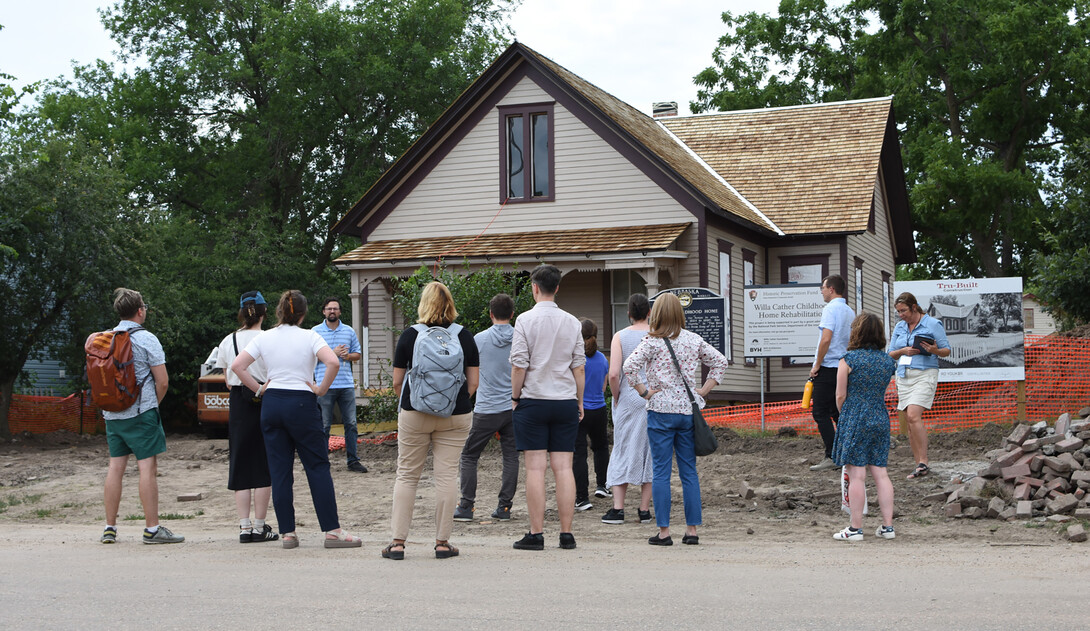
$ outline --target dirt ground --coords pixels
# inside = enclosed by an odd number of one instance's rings
[[[807,470],[822,455],[818,437],[745,436],[719,428],[720,450],[698,461],[705,521],[699,532],[702,541],[792,543],[825,540],[848,522],[839,505],[839,471],[816,473]],[[0,444],[0,523],[49,526],[66,524],[77,539],[97,540],[103,520],[102,487],[108,456],[104,437],[58,433],[21,436]],[[1055,525],[1038,522],[954,519],[942,516],[942,503],[924,500],[959,474],[973,474],[983,466],[983,453],[1000,446],[1010,428],[991,424],[974,430],[931,436],[932,475],[916,482],[904,479],[913,465],[906,437],[894,437],[889,469],[895,488],[897,540],[909,545],[939,539],[998,545],[1068,545]],[[235,537],[237,526],[232,492],[226,488],[228,461],[227,442],[191,435],[170,435],[159,463],[160,513],[172,529],[185,535],[187,529],[222,533],[225,541]],[[360,457],[370,470],[366,475],[346,471],[343,450],[330,455],[342,524],[363,537],[367,546],[387,541],[397,443],[392,442],[360,445]],[[510,522],[492,522],[488,517],[495,505],[500,469],[499,445],[493,442],[481,457],[478,497],[478,522],[455,525],[453,541],[463,538],[493,540],[505,547],[528,529],[521,478]],[[633,518],[638,498],[631,492],[626,505],[629,522],[621,526],[601,524],[600,519],[612,500],[593,498],[594,508],[576,515],[574,530],[581,547],[593,541],[627,539],[639,544],[656,531],[653,524],[639,525]],[[143,516],[137,494],[137,474],[134,462],[127,471],[121,510],[121,540],[138,538]],[[433,495],[427,469],[421,483],[410,542],[426,543],[432,536]],[[317,537],[317,526],[301,467],[297,463],[295,492],[300,534]],[[680,487],[675,471],[672,522],[679,534],[683,525]],[[864,523],[869,534],[878,523],[875,493],[868,482],[871,514]],[[546,533],[559,530],[554,508],[548,509]],[[757,498],[745,500],[738,494],[744,481],[757,492]],[[177,496],[200,492],[202,500],[181,502]],[[269,520],[275,527],[275,517],[271,509]]]

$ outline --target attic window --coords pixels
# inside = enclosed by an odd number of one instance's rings
[[[553,163],[553,103],[499,107],[500,121],[500,202],[554,201]]]

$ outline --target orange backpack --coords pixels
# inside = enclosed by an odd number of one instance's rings
[[[87,378],[91,387],[93,404],[103,410],[113,412],[124,411],[138,401],[142,384],[137,383],[132,349],[131,334],[144,328],[138,326],[127,330],[119,331],[112,330],[92,333],[85,342]]]

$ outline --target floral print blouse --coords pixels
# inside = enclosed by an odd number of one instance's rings
[[[645,369],[648,388],[659,391],[649,399],[647,409],[659,413],[692,414],[692,406],[684,385],[663,339],[647,335],[623,364],[623,373],[633,389],[639,381],[639,373]],[[671,340],[671,344],[695,399],[702,409],[705,403],[703,398],[695,391],[704,383],[698,380],[701,363],[709,368],[709,378],[721,383],[723,374],[728,365],[726,358],[698,335],[683,329],[677,338]]]

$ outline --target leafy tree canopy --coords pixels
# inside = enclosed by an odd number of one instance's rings
[[[458,314],[457,322],[475,334],[491,326],[488,304],[495,295],[506,292],[515,302],[515,320],[520,314],[534,307],[534,303],[527,274],[503,270],[493,266],[471,273],[468,266],[462,274],[445,266],[436,270],[423,266],[407,279],[391,279],[394,289],[394,301],[407,327],[417,322],[417,309],[423,288],[432,281],[439,281],[446,285],[451,292]]]
[[[1069,147],[1064,165],[1062,185],[1054,184],[1055,195],[1049,197],[1053,208],[1050,226],[1043,226],[1050,253],[1038,255],[1035,282],[1037,296],[1050,312],[1057,316],[1064,327],[1090,323],[1090,248],[1090,139],[1086,139]]]
[[[1024,0],[854,0],[832,7],[823,0],[782,0],[778,16],[723,13],[726,31],[713,55],[714,64],[694,78],[700,90],[692,111],[743,109],[893,95],[918,246],[919,264],[925,277],[1021,275],[1029,271],[1033,251],[1042,245],[1035,222],[1047,214],[1041,191],[1047,177],[1055,175],[1061,162],[1059,146],[1086,136],[1090,64],[1090,26],[1087,0],[1040,2]]]

